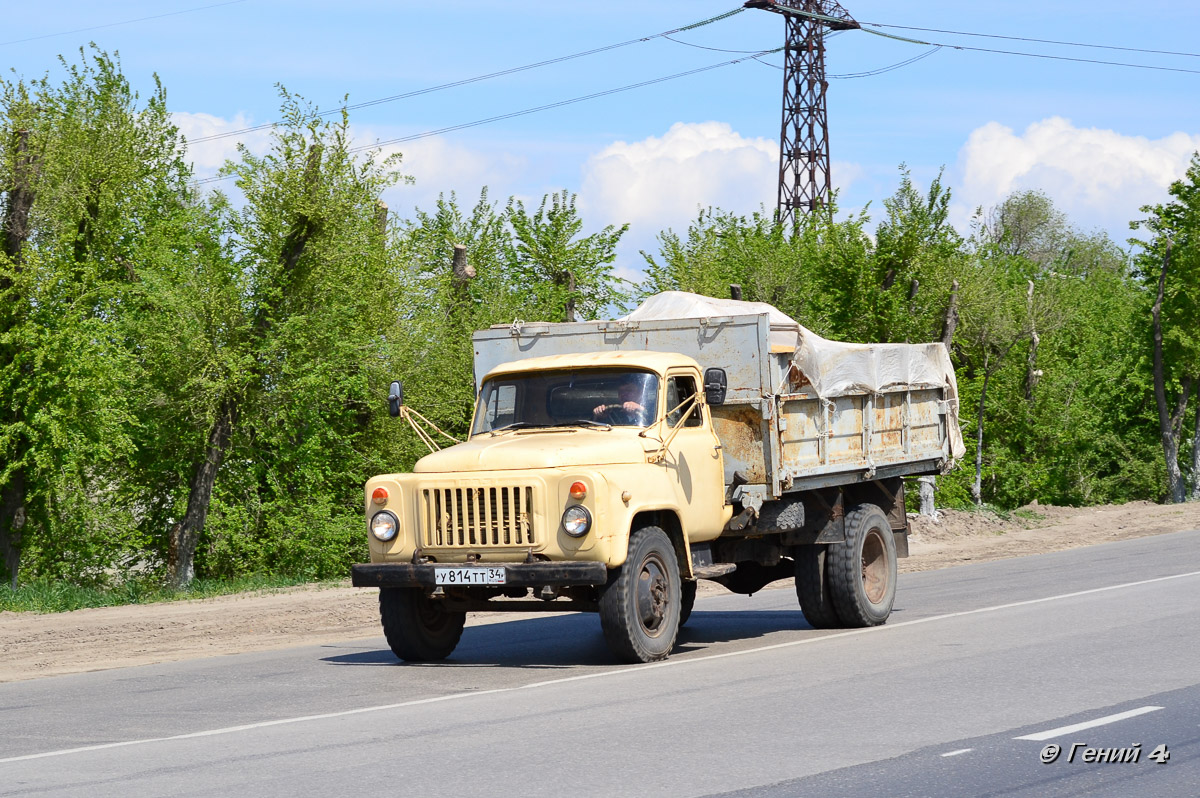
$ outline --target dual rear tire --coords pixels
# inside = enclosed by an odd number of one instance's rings
[[[853,508],[845,517],[845,542],[832,544],[804,546],[796,559],[796,590],[803,614],[813,628],[857,628],[881,625],[889,618],[894,602],[897,577],[897,559],[894,536],[887,518],[880,508],[872,504],[862,504]]]

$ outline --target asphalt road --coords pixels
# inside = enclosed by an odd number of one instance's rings
[[[532,617],[468,629],[451,662],[435,665],[398,665],[380,638],[0,685],[0,795],[154,796],[225,795],[279,796],[360,794],[484,796],[697,795],[1198,795],[1200,787],[1200,530],[902,576],[895,612],[886,627],[824,633],[808,629],[789,590],[701,599],[670,661],[632,668],[612,662],[594,616]],[[1089,751],[1118,749],[1121,762],[1085,761]],[[1048,744],[1062,748],[1053,764],[1040,761]],[[1162,744],[1171,757],[1160,764],[1151,754]]]

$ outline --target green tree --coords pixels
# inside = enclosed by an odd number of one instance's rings
[[[198,548],[204,535],[203,565],[212,573],[231,573],[252,568],[272,568],[321,577],[334,563],[345,564],[357,540],[349,509],[358,507],[357,489],[374,463],[358,454],[372,428],[371,397],[380,382],[379,354],[383,333],[395,308],[395,285],[390,279],[385,220],[379,218],[380,193],[395,182],[397,158],[356,157],[350,150],[346,115],[337,124],[318,121],[314,109],[281,89],[284,123],[275,129],[270,152],[259,157],[242,146],[239,161],[228,163],[222,173],[235,179],[245,203],[235,208],[220,192],[212,199],[210,230],[221,235],[199,246],[193,279],[174,273],[163,274],[164,303],[172,303],[194,322],[191,331],[198,358],[181,358],[160,349],[158,359],[173,358],[167,391],[176,396],[193,387],[189,401],[165,419],[158,438],[172,434],[180,443],[185,482],[172,473],[173,492],[167,554],[170,582],[184,588],[193,579]],[[216,529],[209,524],[211,509],[217,509]]]
[[[1009,508],[1037,499],[1066,505],[1154,497],[1159,479],[1145,425],[1149,420],[1140,387],[1149,384],[1149,374],[1138,344],[1150,303],[1130,272],[1128,255],[1102,234],[1081,234],[1042,194],[1027,192],[1013,195],[987,214],[972,240],[971,268],[962,275],[964,324],[955,338],[954,354],[963,403],[976,411],[965,425],[976,439],[976,469],[968,485],[961,470],[948,480],[980,500]],[[996,348],[997,340],[1012,348]],[[1015,238],[1007,231],[1022,230]]]
[[[609,305],[620,307],[625,297],[623,290],[625,281],[615,275],[612,267],[618,242],[628,228],[627,224],[617,227],[610,225],[598,232],[579,238],[584,224],[575,207],[575,196],[564,191],[545,196],[535,212],[529,213],[520,200],[510,199],[505,216],[514,233],[516,258],[514,276],[528,286],[539,318],[554,321],[572,321],[598,317]]]
[[[409,356],[398,359],[396,376],[405,380],[406,399],[441,427],[458,437],[467,434],[474,396],[472,332],[495,324],[537,320],[563,321],[569,314],[596,316],[610,306],[621,307],[626,303],[625,282],[614,275],[611,266],[617,241],[626,228],[609,227],[590,236],[578,237],[585,227],[568,192],[545,196],[536,212],[530,215],[519,201],[511,198],[502,210],[489,200],[486,187],[473,207],[465,211],[454,194],[440,197],[432,210],[417,210],[414,219],[403,226],[399,241],[401,281],[411,288],[393,336]],[[414,437],[401,430],[402,463],[410,464],[426,452]],[[461,252],[462,264],[454,265],[456,247]]]
[[[133,390],[139,369],[125,342],[123,322],[161,220],[186,192],[188,172],[180,157],[179,136],[170,121],[161,84],[143,104],[123,76],[117,59],[95,48],[74,65],[63,60],[64,80],[7,81],[0,84],[0,185],[3,189],[3,245],[0,261],[0,445],[0,544],[10,580],[15,584],[22,550],[33,572],[102,582],[115,564],[136,556],[142,545],[135,531],[135,509],[114,499],[120,488],[117,473],[132,452]]]
[[[836,209],[799,218],[791,236],[763,209],[746,217],[710,208],[701,212],[683,236],[669,229],[659,235],[659,256],[644,253],[647,277],[641,287],[642,296],[669,290],[681,290],[717,297],[728,296],[731,283],[742,286],[744,300],[769,302],[821,335],[863,340],[870,323],[863,320],[860,301],[873,282],[869,240],[863,229],[868,220],[865,213],[835,221]]]
[[[1143,279],[1155,294],[1152,314],[1154,396],[1158,413],[1160,436],[1166,470],[1169,496],[1173,502],[1182,502],[1190,495],[1193,500],[1200,500],[1200,398],[1193,409],[1196,419],[1191,447],[1191,465],[1186,474],[1180,462],[1185,454],[1183,434],[1190,393],[1194,389],[1200,397],[1200,153],[1195,153],[1183,179],[1173,182],[1168,192],[1172,198],[1169,202],[1145,207],[1141,210],[1151,215],[1133,225],[1149,231],[1151,239],[1142,243],[1143,251],[1137,262]]]
[[[895,193],[883,202],[886,214],[876,229],[874,254],[876,297],[872,305],[875,327],[875,341],[932,341],[942,338],[948,310],[967,262],[963,238],[949,222],[951,191],[942,184],[941,173],[932,182],[924,195],[913,185],[908,168],[901,166],[901,183]]]

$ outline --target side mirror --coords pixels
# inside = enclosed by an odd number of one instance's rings
[[[707,405],[718,406],[724,404],[727,390],[727,379],[725,371],[720,368],[713,367],[706,370],[704,376],[704,387]]]
[[[389,416],[396,417],[400,416],[400,409],[404,401],[402,384],[398,381],[393,381],[390,386],[388,401]]]

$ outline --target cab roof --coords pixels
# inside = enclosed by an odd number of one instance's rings
[[[694,359],[680,354],[643,351],[612,351],[546,356],[504,363],[492,369],[484,378],[505,374],[536,371],[601,368],[627,368],[653,371],[661,375],[671,368],[682,367],[699,367]]]

